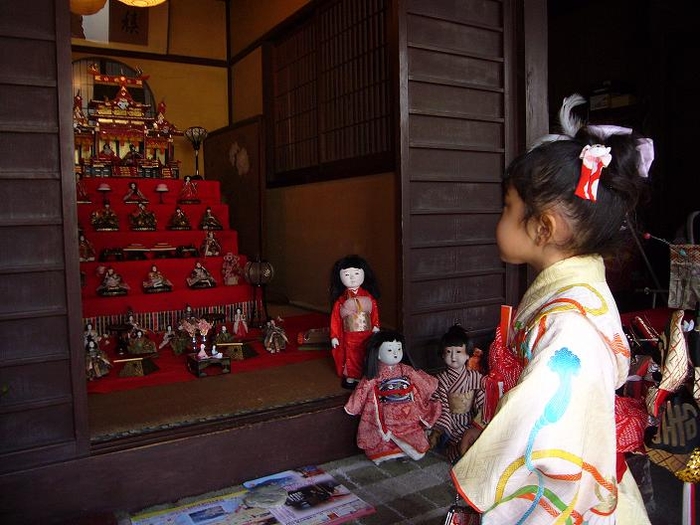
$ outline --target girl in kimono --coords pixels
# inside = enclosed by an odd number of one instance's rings
[[[357,255],[349,255],[335,262],[331,274],[331,299],[330,334],[333,358],[335,363],[337,375],[342,378],[341,387],[353,390],[362,377],[365,354],[365,344],[371,333],[379,330],[379,313],[377,300],[380,296],[379,288],[374,273],[366,260]]]
[[[404,338],[399,332],[384,330],[372,334],[367,344],[367,357],[363,379],[358,384],[344,407],[349,415],[360,415],[357,437],[357,444],[371,460],[378,464],[388,460],[407,456],[414,460],[420,460],[430,447],[425,431],[431,428],[440,415],[441,406],[434,396],[437,386],[437,378],[411,366],[403,350]]]
[[[440,417],[435,424],[430,436],[431,448],[443,448],[449,460],[454,461],[459,458],[459,445],[466,432],[478,435],[482,425],[474,420],[484,403],[484,391],[482,387],[482,373],[471,369],[466,364],[475,350],[466,330],[456,323],[442,337],[440,343],[440,354],[447,367],[437,374],[438,384],[436,395],[442,408]]]
[[[538,274],[525,294],[504,337],[505,346],[524,367],[518,379],[499,401],[492,419],[450,473],[459,492],[472,507],[483,514],[482,524],[529,524],[580,523],[640,525],[649,523],[639,490],[616,445],[615,392],[628,378],[630,351],[611,292],[606,282],[603,256],[613,255],[631,227],[632,213],[645,189],[647,172],[653,158],[653,143],[628,129],[611,126],[584,126],[570,111],[585,100],[577,95],[565,99],[560,115],[564,135],[548,136],[510,165],[505,174],[505,205],[495,233],[502,261],[512,264],[529,264]]]

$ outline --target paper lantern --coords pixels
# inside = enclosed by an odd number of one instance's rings
[[[70,0],[70,12],[80,15],[92,15],[96,13],[102,9],[106,5],[106,0]]]
[[[165,2],[167,0],[119,0],[120,2],[129,6],[136,7],[152,7],[156,6]]]

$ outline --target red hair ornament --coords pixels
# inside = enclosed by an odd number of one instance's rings
[[[594,145],[586,145],[583,149],[580,155],[582,162],[581,175],[577,187],[575,191],[575,195],[583,199],[595,202],[597,197],[597,191],[602,169],[610,164],[612,157],[610,153],[611,148],[599,144]]]

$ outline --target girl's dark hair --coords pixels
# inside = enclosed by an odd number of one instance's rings
[[[364,370],[364,376],[369,379],[375,378],[379,372],[379,361],[378,357],[380,348],[383,343],[395,341],[401,343],[403,350],[403,356],[401,362],[412,366],[411,360],[405,347],[405,338],[400,332],[393,330],[380,330],[372,334],[368,339],[366,343],[366,348]]]
[[[373,296],[375,300],[380,298],[380,290],[374,273],[368,262],[358,255],[352,254],[344,257],[335,262],[331,271],[330,280],[330,291],[331,307],[340,296],[345,292],[346,288],[343,284],[340,278],[340,271],[347,268],[358,268],[364,270],[364,280],[362,287]]]
[[[465,345],[468,355],[472,355],[473,343],[467,332],[460,324],[456,323],[449,328],[443,335],[440,341],[439,356],[442,358],[444,354],[445,348],[449,347]]]
[[[598,253],[609,257],[617,252],[626,239],[624,228],[634,228],[634,211],[637,205],[645,199],[648,190],[647,180],[639,175],[638,164],[640,160],[635,144],[640,135],[612,135],[604,139],[583,126],[574,138],[544,143],[514,160],[507,169],[504,176],[504,188],[514,187],[525,204],[524,222],[539,215],[557,205],[569,221],[573,234],[561,247],[578,255]],[[574,194],[581,172],[582,161],[579,157],[584,145],[602,144],[611,148],[612,161],[601,173],[597,193],[597,201],[591,201],[580,198]]]

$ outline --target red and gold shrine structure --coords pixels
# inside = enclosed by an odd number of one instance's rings
[[[116,94],[111,98],[105,96],[103,100],[90,99],[86,116],[83,110],[81,93],[77,93],[74,99],[73,117],[75,144],[74,162],[76,175],[88,177],[122,177],[179,178],[179,161],[175,159],[173,137],[184,134],[165,118],[166,106],[164,100],[159,103],[156,116],[152,116],[152,106],[135,100],[129,89],[143,90],[145,80],[149,77],[139,74],[136,78],[123,75],[104,75],[93,69],[94,86],[105,88],[116,88]]]

